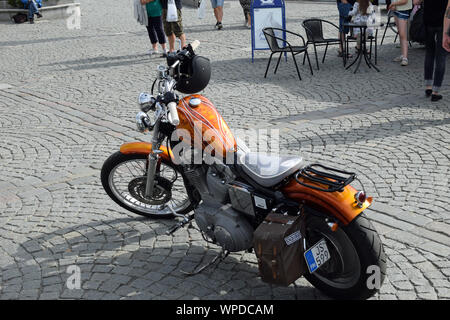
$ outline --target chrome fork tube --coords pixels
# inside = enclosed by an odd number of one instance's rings
[[[154,132],[152,140],[152,149],[148,157],[149,164],[147,171],[147,178],[146,185],[145,196],[151,198],[153,194],[155,183],[155,179],[154,179],[156,172],[157,165],[161,151],[159,150],[160,146],[159,137],[159,129],[160,121],[156,121],[154,128]]]

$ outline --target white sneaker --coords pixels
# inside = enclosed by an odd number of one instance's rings
[[[148,55],[155,55],[159,54],[159,51],[158,50],[150,49],[148,53],[150,54]]]
[[[407,58],[403,58],[401,62],[401,66],[407,66],[408,64],[408,59]]]
[[[401,62],[403,60],[403,56],[401,55],[393,59],[393,62]]]

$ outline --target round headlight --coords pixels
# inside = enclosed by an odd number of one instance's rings
[[[141,110],[145,112],[149,111],[153,106],[156,100],[151,94],[144,92],[139,94],[138,103],[139,105]]]
[[[144,132],[150,128],[151,127],[151,123],[150,119],[147,114],[143,112],[139,112],[136,116],[135,120],[136,122],[137,130],[140,132]]]

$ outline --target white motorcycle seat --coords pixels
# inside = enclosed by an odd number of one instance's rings
[[[284,179],[303,167],[303,159],[295,156],[277,156],[260,153],[242,152],[238,157],[239,164],[242,166],[244,172],[257,183],[264,187],[272,187],[279,183]]]

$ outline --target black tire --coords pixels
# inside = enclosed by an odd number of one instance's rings
[[[101,179],[102,185],[109,197],[122,207],[136,214],[152,218],[172,219],[174,216],[171,212],[154,214],[134,208],[120,200],[114,193],[109,183],[109,178],[112,171],[121,163],[132,160],[146,160],[148,156],[141,154],[124,154],[120,152],[116,152],[109,157],[102,166],[101,173]],[[191,200],[187,205],[187,206],[175,211],[180,214],[186,214],[195,208]],[[162,159],[162,163],[176,171],[180,176],[185,186],[186,186],[184,178],[179,172],[174,165]],[[167,187],[170,182],[166,179],[157,177],[157,184],[159,184],[163,187]],[[191,193],[193,189],[185,187],[187,195]],[[188,199],[192,199],[190,195]]]
[[[386,258],[382,243],[378,234],[370,221],[366,217],[364,213],[362,213],[345,227],[340,228],[345,234],[351,242],[358,256],[360,264],[360,269],[359,278],[353,286],[346,288],[339,288],[323,281],[314,273],[307,272],[304,277],[314,286],[325,294],[336,299],[366,299],[372,296],[380,289],[368,284],[372,284],[373,277],[369,279],[374,273],[368,268],[371,266],[377,266],[380,273],[380,287],[383,282],[386,274]]]

